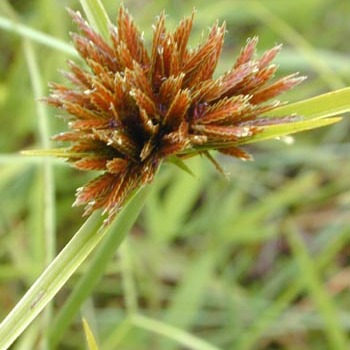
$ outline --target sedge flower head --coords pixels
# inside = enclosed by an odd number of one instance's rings
[[[86,63],[85,69],[73,62],[69,62],[69,72],[64,73],[71,85],[51,84],[51,94],[47,99],[48,103],[66,112],[70,130],[56,135],[53,139],[70,143],[67,152],[68,161],[80,170],[98,170],[102,173],[77,191],[75,205],[85,205],[85,215],[91,214],[94,210],[102,208],[111,219],[119,210],[132,191],[151,181],[162,161],[175,157],[179,159],[197,154],[203,154],[211,158],[208,151],[214,149],[224,154],[244,159],[250,159],[250,155],[238,147],[251,139],[266,125],[290,122],[293,117],[277,118],[267,118],[262,115],[277,107],[280,102],[273,100],[276,96],[300,83],[305,78],[292,75],[270,82],[278,67],[271,63],[280,50],[280,46],[275,46],[260,57],[256,57],[257,38],[249,39],[231,68],[221,76],[215,77],[214,73],[223,47],[225,32],[225,24],[214,23],[204,41],[190,49],[188,42],[193,21],[193,15],[182,20],[174,31],[170,32],[165,28],[165,13],[160,14],[154,26],[153,40],[149,48],[127,10],[121,5],[116,25],[110,27],[110,37],[107,41],[100,35],[77,13],[70,11],[80,30],[79,34],[73,32],[72,37],[75,47]]]

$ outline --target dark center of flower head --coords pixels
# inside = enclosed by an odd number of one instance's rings
[[[75,205],[86,204],[86,215],[99,208],[103,208],[108,214],[109,219],[113,217],[130,193],[140,186],[152,180],[161,162],[170,156],[184,157],[198,153],[208,154],[208,150],[215,149],[225,154],[249,160],[249,155],[237,147],[256,134],[262,124],[277,123],[272,119],[263,119],[262,114],[275,108],[278,103],[267,101],[299,83],[303,78],[292,75],[270,83],[277,69],[271,62],[281,48],[277,46],[266,52],[259,58],[255,57],[257,38],[249,39],[231,69],[217,79],[213,77],[223,45],[225,30],[225,25],[214,24],[210,30],[207,39],[191,51],[187,46],[194,16],[183,19],[175,30],[171,33],[166,30],[164,12],[159,17],[155,25],[151,49],[147,51],[142,37],[126,9],[121,5],[116,26],[111,28],[109,40],[105,40],[86,23],[79,13],[69,12],[79,27],[81,34],[71,34],[76,48],[87,64],[87,70],[69,61],[70,71],[65,74],[72,84],[71,88],[53,83],[48,103],[68,112],[70,130],[54,137],[59,141],[67,141],[71,143],[68,154],[73,154],[69,160],[79,169],[104,171],[101,175],[78,190]]]

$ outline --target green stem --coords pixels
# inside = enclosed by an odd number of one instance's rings
[[[102,230],[99,229],[102,220],[100,215],[96,212],[89,217],[81,228],[56,258],[36,281],[33,285],[11,312],[3,321],[0,325],[0,349],[7,349],[27,327],[57,293],[106,234],[113,229],[124,225],[120,222],[126,219],[130,216],[134,221],[137,217],[131,213],[136,209],[139,210],[146,198],[146,192],[144,188],[128,203],[110,226],[106,227]],[[128,230],[122,230],[113,233],[111,236],[118,237],[119,245]]]
[[[210,344],[205,341],[190,334],[182,330],[172,326],[145,316],[138,314],[131,317],[131,323],[136,326],[145,330],[156,333],[169,338],[190,349],[197,350],[221,350],[215,346]]]
[[[101,222],[101,218],[99,213],[95,213],[87,219],[85,223],[55,259],[37,280],[14,308],[3,321],[0,325],[0,349],[7,349],[27,327],[42,310],[46,306],[85,259],[91,251],[108,231],[97,232]]]
[[[40,169],[42,180],[42,220],[43,234],[38,234],[38,239],[45,242],[43,246],[42,244],[37,245],[45,255],[43,263],[43,267],[47,265],[54,259],[56,250],[55,209],[55,190],[53,168],[52,164],[45,158]],[[48,117],[44,104],[38,102],[38,98],[43,97],[42,81],[35,53],[31,43],[27,39],[23,39],[23,49],[26,59],[34,96],[36,100],[36,109],[38,117],[38,126],[41,145],[44,149],[50,148],[50,135]],[[42,338],[42,343],[47,345],[47,338],[46,336],[49,324],[51,324],[52,313],[53,309],[51,304],[46,307],[42,323],[42,331],[44,335]],[[48,347],[44,345],[41,347],[45,349]]]
[[[94,257],[89,267],[76,286],[63,307],[58,314],[51,328],[52,332],[49,336],[50,340],[50,344],[53,348],[57,345],[63,334],[79,310],[83,302],[86,300],[104,272],[107,265],[111,260],[117,249],[131,228],[138,216],[149,193],[150,187],[146,186],[127,204],[127,209],[119,213],[110,231],[113,231],[106,238]]]
[[[79,57],[75,49],[69,44],[63,41],[51,36],[34,29],[30,27],[19,23],[7,18],[0,16],[0,28],[11,32],[15,33],[23,38],[27,38],[28,39],[60,51],[74,57]]]
[[[103,36],[105,40],[109,41],[110,37],[109,33],[110,21],[105,9],[101,1],[99,0],[80,0],[80,3],[86,15],[89,22],[94,28],[98,32]]]

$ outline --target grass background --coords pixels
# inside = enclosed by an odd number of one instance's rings
[[[246,148],[255,155],[255,162],[246,163],[221,156],[219,161],[230,174],[228,182],[205,159],[194,158],[188,164],[197,176],[193,178],[170,165],[163,166],[144,210],[121,250],[115,254],[103,276],[83,304],[79,313],[62,322],[62,311],[68,296],[78,288],[80,278],[89,271],[94,254],[70,280],[51,305],[14,345],[14,349],[56,348],[61,349],[84,349],[84,332],[81,317],[85,317],[101,349],[258,349],[345,349],[349,348],[350,308],[350,248],[349,123],[346,119],[337,125],[296,136],[293,146],[275,140]],[[2,124],[0,131],[0,199],[0,319],[8,313],[52,258],[68,241],[83,222],[80,208],[71,208],[75,190],[93,175],[76,171],[62,162],[19,157],[17,151],[50,146],[47,137],[66,128],[61,120],[53,118],[56,112],[37,103],[35,97],[47,95],[47,81],[62,81],[57,68],[65,68],[65,60],[73,57],[62,50],[51,40],[51,47],[32,41],[33,35],[28,29],[21,35],[0,28],[0,116]],[[195,6],[197,10],[192,43],[217,19],[226,20],[228,32],[218,74],[230,66],[247,37],[259,35],[261,52],[276,43],[284,43],[284,49],[278,60],[281,75],[299,71],[310,78],[300,88],[283,97],[293,101],[349,85],[350,75],[349,54],[350,4],[347,0],[241,1],[124,1],[149,41],[154,17],[164,8],[168,15],[168,27],[172,27]],[[1,0],[0,18],[10,19],[67,42],[73,26],[64,6],[79,9],[78,1],[30,0]],[[115,18],[119,3],[113,0],[103,0],[111,19]]]

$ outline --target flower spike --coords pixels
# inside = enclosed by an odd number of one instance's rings
[[[117,26],[110,26],[110,39],[107,43],[83,18],[79,12],[68,11],[81,32],[72,34],[72,40],[77,50],[88,66],[85,70],[73,62],[68,62],[69,72],[64,73],[71,86],[51,84],[51,95],[45,100],[51,105],[66,112],[70,130],[56,135],[55,140],[70,143],[69,148],[62,152],[75,167],[82,170],[97,170],[103,173],[78,190],[74,205],[85,205],[85,216],[97,209],[103,209],[109,220],[116,214],[132,191],[152,180],[162,161],[167,160],[181,164],[181,159],[196,154],[205,155],[221,171],[220,167],[208,152],[215,148],[224,154],[250,161],[251,156],[238,147],[247,142],[269,125],[292,123],[296,117],[270,118],[261,115],[278,107],[278,101],[266,102],[298,84],[305,78],[297,75],[291,75],[270,83],[278,67],[271,63],[281,49],[279,45],[264,53],[260,58],[256,57],[257,36],[248,40],[231,69],[219,77],[213,77],[223,45],[225,33],[225,24],[214,23],[206,39],[192,50],[187,45],[194,18],[194,10],[191,16],[183,19],[173,33],[166,30],[164,11],[160,14],[154,27],[153,39],[150,51],[147,51],[144,39],[126,8],[121,5],[117,19]]]

